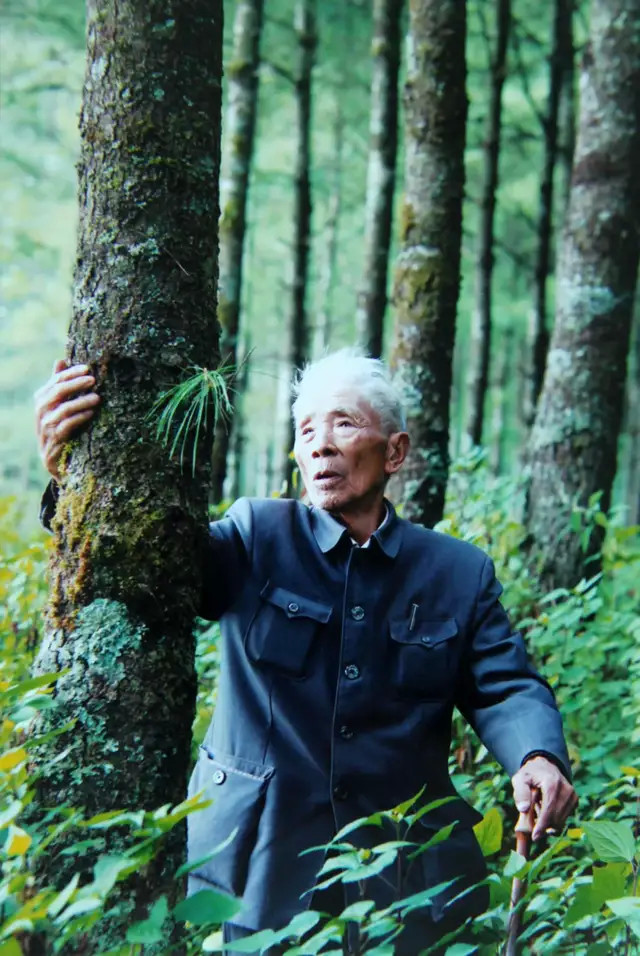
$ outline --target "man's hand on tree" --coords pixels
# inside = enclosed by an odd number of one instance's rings
[[[91,419],[100,401],[99,396],[91,390],[95,383],[95,379],[86,365],[69,366],[65,360],[59,360],[54,363],[52,375],[49,379],[34,395],[37,437],[40,457],[47,471],[56,479],[60,480],[59,467],[60,458],[65,442],[69,440],[77,429]]]
[[[528,813],[533,803],[535,823],[532,834],[534,842],[548,832],[559,832],[563,827],[567,818],[578,802],[577,794],[572,786],[557,766],[543,756],[538,755],[526,761],[520,769],[512,778],[514,798],[519,813]]]

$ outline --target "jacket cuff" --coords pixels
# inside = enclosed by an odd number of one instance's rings
[[[55,514],[59,492],[59,486],[55,479],[51,479],[44,492],[41,501],[39,514],[40,522],[47,531],[52,532],[51,523]]]
[[[556,766],[570,783],[572,779],[572,776],[569,768],[554,754],[548,751],[542,750],[536,750],[528,753],[521,761],[521,768],[528,761],[539,756],[543,757]]]

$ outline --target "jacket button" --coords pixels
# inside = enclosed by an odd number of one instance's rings
[[[353,680],[357,679],[360,675],[360,670],[358,666],[354,664],[348,664],[344,669],[344,673],[345,677],[349,680]]]
[[[353,619],[359,621],[363,620],[365,616],[365,612],[363,607],[359,605],[355,605],[357,606],[352,607],[350,612]]]
[[[342,784],[337,784],[333,787],[333,791],[332,791],[334,799],[339,800],[346,800],[349,794],[347,788]]]
[[[432,642],[431,637],[427,636],[422,636],[421,641],[425,646],[430,647],[432,646]]]
[[[352,731],[348,725],[342,725],[339,729],[339,734],[343,739],[348,740],[354,736],[354,732]]]
[[[219,785],[223,784],[226,779],[226,773],[222,770],[219,769],[214,772],[213,779],[214,784]]]
[[[296,614],[299,610],[299,606],[298,604],[294,602],[290,602],[288,605],[288,611],[292,614]]]

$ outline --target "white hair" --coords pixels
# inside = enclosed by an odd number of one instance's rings
[[[293,396],[292,413],[295,423],[299,418],[299,413],[305,398],[313,399],[313,394],[325,394],[334,388],[347,388],[353,391],[377,413],[383,430],[388,434],[406,430],[406,418],[399,392],[391,380],[389,369],[383,361],[367,357],[357,349],[351,347],[338,350],[308,364],[301,370],[297,371],[292,388]]]

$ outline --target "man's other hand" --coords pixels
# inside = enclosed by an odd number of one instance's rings
[[[527,813],[533,804],[535,821],[532,834],[534,841],[545,835],[547,831],[561,831],[567,818],[576,806],[578,799],[575,790],[556,765],[544,757],[539,755],[526,761],[520,769],[512,778],[514,798],[518,812]]]
[[[91,390],[95,383],[95,379],[86,365],[69,366],[65,360],[59,360],[54,363],[52,375],[49,379],[34,395],[37,437],[40,457],[47,471],[56,479],[60,480],[59,467],[60,458],[65,442],[71,438],[76,429],[91,419],[100,401],[99,396]]]

